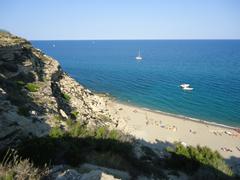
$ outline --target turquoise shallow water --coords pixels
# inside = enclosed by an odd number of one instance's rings
[[[57,59],[61,64],[64,70],[81,83],[90,89],[99,92],[107,92],[124,102],[129,102],[139,106],[185,116],[211,121],[228,125],[240,126],[240,41],[236,40],[171,40],[127,41],[32,41],[34,46],[41,49],[47,54]],[[190,92],[182,91],[179,87],[180,84],[185,82],[191,84],[194,90]],[[135,58],[140,47],[143,58],[143,61],[137,62]]]

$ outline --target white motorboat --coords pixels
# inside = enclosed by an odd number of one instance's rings
[[[189,86],[191,85],[189,84],[183,83],[185,84],[181,84],[180,87],[184,90],[189,90],[189,91],[193,90],[193,88]]]

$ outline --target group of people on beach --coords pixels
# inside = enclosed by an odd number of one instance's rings
[[[240,134],[238,133],[234,133],[229,131],[221,130],[211,130],[209,131],[215,134],[213,135],[217,135],[215,136],[220,135],[221,136],[225,134],[233,137],[240,137]]]
[[[229,148],[223,147],[222,146],[221,150],[227,152],[233,152],[233,150]],[[236,148],[240,153],[240,147],[236,146]]]
[[[227,152],[233,152],[230,148],[222,147],[221,150]]]
[[[177,127],[175,125],[171,126],[173,125],[162,125],[159,127],[170,130],[174,132],[177,131]]]
[[[194,131],[191,129],[188,131],[193,134],[196,134],[196,131]]]

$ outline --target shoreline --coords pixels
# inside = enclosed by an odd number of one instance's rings
[[[121,104],[132,107],[133,108],[137,108],[150,112],[159,114],[176,118],[183,120],[191,121],[194,122],[202,124],[214,126],[222,128],[226,128],[232,130],[240,129],[240,126],[235,127],[233,126],[228,125],[220,123],[217,123],[213,121],[204,120],[202,119],[194,118],[187,116],[166,112],[160,110],[152,109],[136,105],[137,104],[132,104],[128,102],[124,102],[120,100],[119,100],[115,97],[112,96],[108,94],[106,94],[106,97],[109,97],[111,101],[114,101],[116,103]]]
[[[157,150],[163,150],[167,144],[174,144],[174,142],[178,142],[182,143],[187,146],[189,145],[197,147],[197,145],[204,146],[208,147],[214,151],[218,151],[223,157],[233,165],[239,164],[240,154],[240,133],[239,128],[215,123],[172,114],[160,111],[157,111],[142,107],[137,106],[130,103],[123,102],[111,96],[106,96],[106,106],[117,125],[116,128],[134,136],[138,139],[146,141],[150,147],[152,147]]]
[[[120,101],[117,97],[105,92],[98,92],[94,90],[91,90],[93,93],[99,96],[107,98],[107,99],[116,103],[122,104],[128,106],[130,106],[134,108],[140,108],[140,109],[148,111],[154,113],[159,113],[159,114],[168,116],[181,119],[182,120],[186,120],[199,123],[201,124],[210,125],[222,128],[226,128],[232,130],[239,130],[240,132],[240,125],[235,125],[237,126],[231,125],[227,125],[222,123],[218,123],[213,121],[209,121],[205,119],[203,119],[195,118],[179,114],[176,114],[163,111],[160,110],[147,108],[133,103],[128,102],[121,100]],[[85,88],[87,88],[86,86]]]

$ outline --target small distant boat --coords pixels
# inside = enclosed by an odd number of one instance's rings
[[[184,84],[186,83],[180,85],[180,87],[184,90],[188,90],[189,91],[193,90],[193,88],[189,86],[191,85],[189,84]]]
[[[55,47],[55,44],[51,45],[54,47]]]
[[[137,57],[136,55],[136,60],[142,60],[144,58],[142,58],[140,53],[140,49],[139,48],[138,55]]]
[[[179,86],[183,88],[190,87],[190,84],[184,84],[186,83],[182,84]]]

